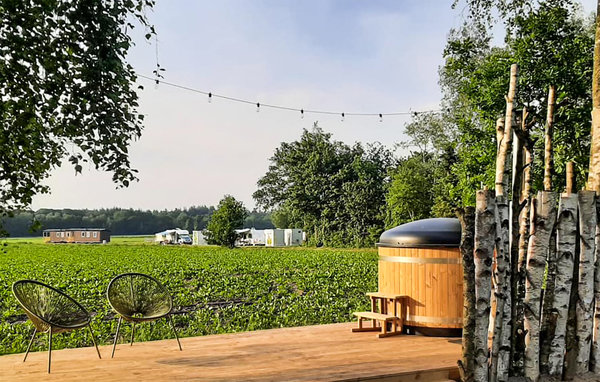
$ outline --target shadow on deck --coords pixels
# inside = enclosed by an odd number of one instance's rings
[[[175,340],[168,340],[118,345],[114,359],[110,358],[111,345],[99,347],[103,357],[100,361],[92,348],[66,349],[52,352],[52,374],[46,374],[47,352],[30,353],[26,363],[22,362],[23,354],[0,356],[0,381],[127,381],[131,380],[178,381],[368,381],[404,382],[409,381],[445,381],[458,378],[456,362],[461,356],[460,339],[402,335],[378,340],[373,332],[351,333],[351,329],[356,323],[335,324],[266,330],[222,335],[182,338],[183,351],[179,351]]]

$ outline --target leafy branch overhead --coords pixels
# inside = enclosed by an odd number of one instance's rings
[[[154,0],[107,1],[103,0],[39,0],[19,1],[1,0],[0,7],[0,120],[0,214],[5,215],[9,210],[30,205],[33,195],[49,192],[48,186],[42,184],[52,168],[59,167],[63,158],[67,158],[77,172],[81,172],[83,163],[90,162],[97,168],[112,173],[114,182],[120,187],[127,187],[131,181],[136,180],[136,170],[131,167],[128,145],[141,136],[143,116],[138,111],[138,97],[134,85],[136,77],[133,67],[126,61],[126,54],[133,44],[128,32],[135,27],[131,20],[136,20],[146,31],[148,40],[155,33],[146,16],[146,10],[153,7]]]

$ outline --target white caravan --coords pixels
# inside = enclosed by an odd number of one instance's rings
[[[167,244],[192,244],[192,240],[189,235],[189,231],[180,229],[179,227],[175,229],[167,230],[155,234],[155,242],[162,245]]]

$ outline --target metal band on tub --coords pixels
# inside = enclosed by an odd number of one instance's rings
[[[379,256],[379,260],[389,262],[403,263],[422,264],[462,264],[462,258],[431,258],[413,257],[391,256]]]
[[[451,317],[439,317],[423,316],[419,316],[407,314],[406,320],[407,324],[410,322],[420,323],[443,324],[463,324],[463,318]]]

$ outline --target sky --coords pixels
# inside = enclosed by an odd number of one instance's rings
[[[343,0],[254,0],[158,0],[154,10],[147,14],[157,30],[157,41],[145,42],[143,29],[139,26],[132,35],[136,44],[127,58],[139,74],[151,76],[157,62],[165,69],[163,80],[191,88],[252,101],[298,108],[350,113],[387,113],[438,109],[441,96],[438,81],[438,69],[443,63],[442,53],[449,31],[463,22],[464,9],[451,9],[452,0]],[[281,143],[297,140],[305,129],[311,129],[315,122],[335,139],[346,143],[378,141],[391,148],[397,142],[404,140],[403,128],[408,116],[370,117],[347,117],[342,121],[341,115],[315,115],[264,108],[257,113],[255,106],[216,99],[209,103],[205,95],[139,79],[144,88],[140,93],[140,113],[145,114],[145,127],[141,138],[130,146],[131,163],[139,172],[139,180],[125,189],[117,189],[109,174],[86,166],[80,175],[67,163],[53,171],[45,183],[51,187],[51,193],[35,197],[31,208],[101,208],[170,209],[201,205],[216,205],[227,193],[244,202],[248,209],[256,207],[252,197],[257,181],[268,169],[270,157]],[[584,0],[583,4],[586,15],[595,9],[595,0]]]

